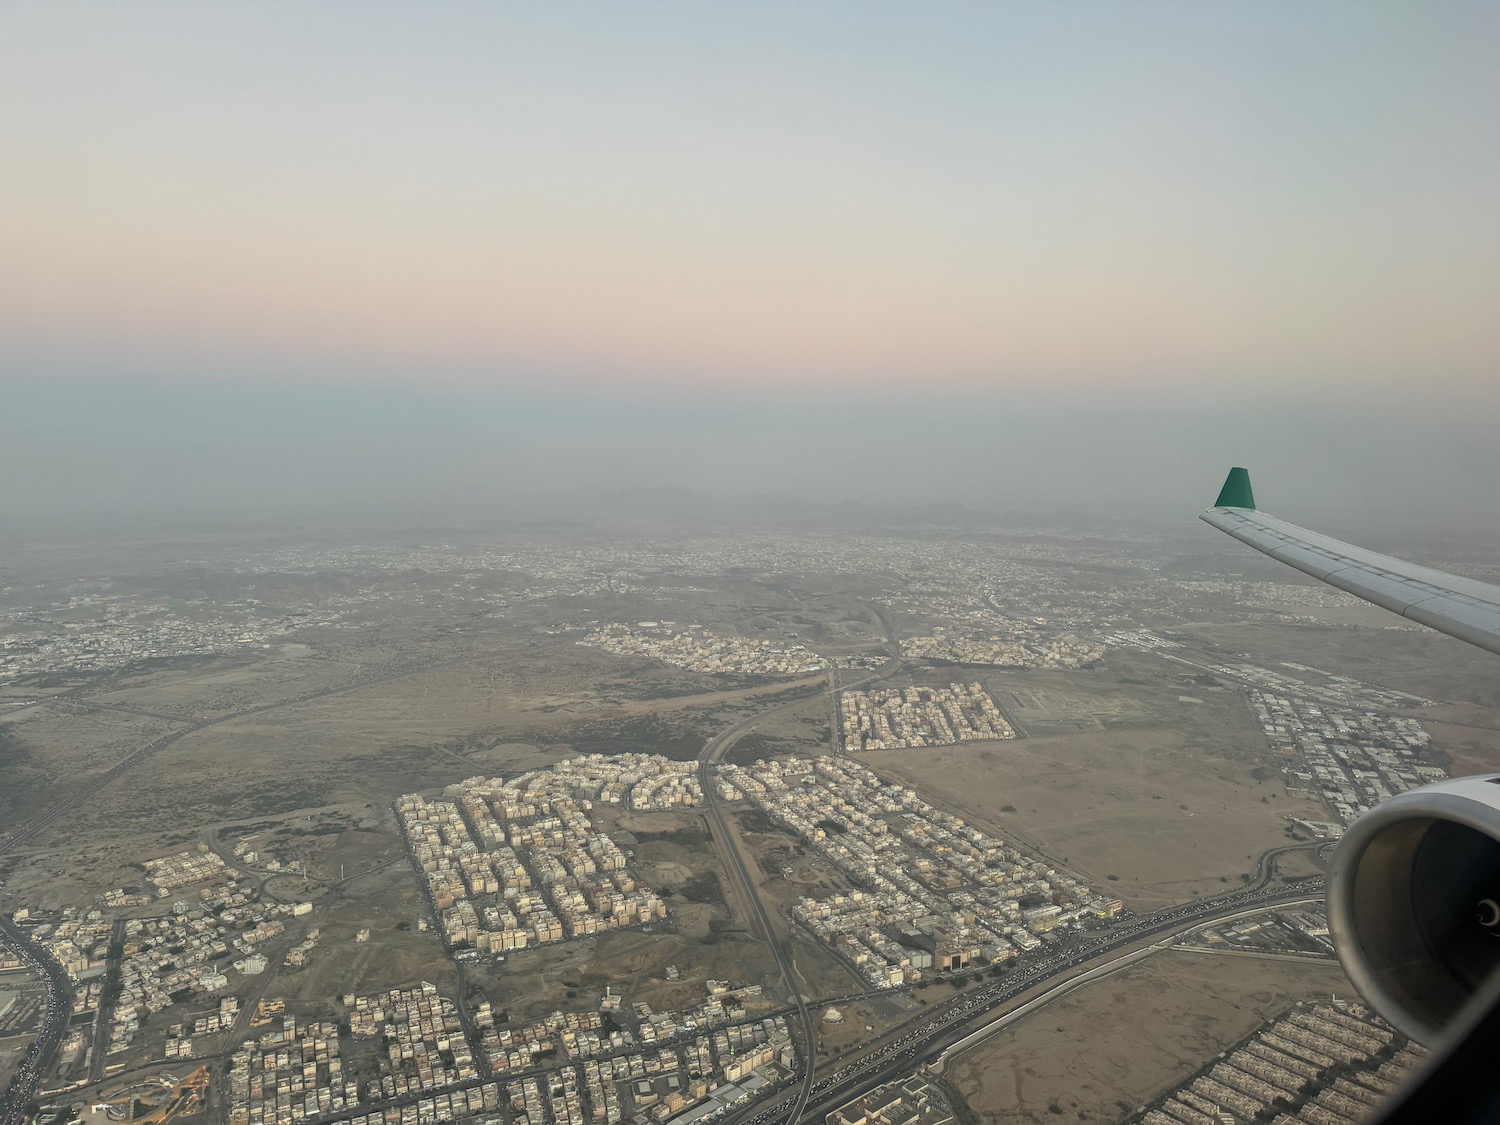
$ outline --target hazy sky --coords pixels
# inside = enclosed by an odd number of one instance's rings
[[[1108,492],[1157,509],[1206,500],[1231,460],[1312,506],[1396,502],[1500,516],[1500,128],[1500,6],[1390,3],[390,4],[4,4],[0,12],[0,515],[250,504],[472,501],[514,490],[677,483],[714,491],[1076,505]]]

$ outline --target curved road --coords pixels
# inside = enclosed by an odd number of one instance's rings
[[[812,1093],[815,1067],[815,1027],[810,1009],[796,982],[790,941],[778,939],[754,877],[741,850],[735,845],[714,784],[715,767],[729,748],[763,721],[780,712],[806,706],[814,700],[834,695],[842,690],[882,678],[899,667],[900,658],[894,658],[881,668],[843,687],[838,687],[835,671],[830,669],[830,686],[826,691],[758,712],[739,721],[708,742],[699,757],[699,779],[705,807],[714,825],[714,836],[718,840],[740,885],[744,900],[750,904],[766,942],[774,953],[787,989],[794,1002],[801,1025],[805,1052],[804,1075],[792,1120],[796,1120]]]
[[[803,1080],[787,1121],[794,1123],[801,1117],[818,1086],[826,1090],[832,1079],[816,1084],[814,1061],[815,1028],[811,1010],[796,983],[790,941],[778,939],[745,856],[735,844],[713,783],[715,766],[733,744],[771,716],[891,675],[901,664],[897,654],[885,666],[847,684],[839,684],[836,670],[830,671],[830,687],[819,694],[780,704],[742,719],[708,742],[699,756],[699,778],[705,805],[739,884],[777,961],[801,1023],[806,1056]],[[64,971],[31,936],[0,917],[0,936],[41,973],[48,983],[49,1005],[41,1028],[25,1062],[0,1100],[0,1125],[24,1121],[24,1113],[61,1040],[71,1006],[72,983]],[[467,658],[420,667],[385,677],[287,699],[196,722],[178,717],[160,716],[186,725],[149,743],[0,842],[0,856],[17,848],[142,762],[186,736],[208,728],[277,709],[363,689],[467,663]],[[1262,855],[1252,888],[1263,887],[1269,882],[1277,856],[1298,849],[1285,846]],[[1139,927],[1133,927],[1131,936],[1122,935],[1121,943],[1140,939]],[[1247,887],[1237,900],[1243,904],[1257,892]],[[1153,915],[1179,918],[1184,907]],[[901,1069],[909,1069],[913,1048],[901,1062]],[[888,620],[882,617],[895,650],[899,654]],[[837,1082],[834,1093],[839,1097],[849,1084]],[[110,709],[105,705],[68,701],[72,704]],[[986,1012],[1001,1002],[998,997],[984,1008]],[[820,1106],[830,1100],[826,1092],[819,1099]],[[1199,902],[1195,914],[1208,904]]]
[[[746,901],[750,904],[765,940],[775,956],[790,996],[794,1001],[805,1045],[806,1066],[795,1101],[783,1118],[783,1110],[762,1111],[753,1121],[770,1121],[769,1114],[793,1125],[802,1117],[813,1097],[829,1084],[815,1081],[815,1026],[810,1009],[796,982],[790,941],[778,939],[746,857],[736,845],[713,783],[715,767],[734,743],[775,714],[805,705],[820,696],[810,696],[764,710],[745,717],[708,742],[699,757],[699,778],[706,810]],[[1135,943],[1145,934],[1181,926],[1185,920],[1201,924],[1204,917],[1217,917],[1216,910],[1243,909],[1262,895],[1274,875],[1277,858],[1312,845],[1300,844],[1273,848],[1260,856],[1254,876],[1246,886],[1219,898],[1182,905],[1158,911],[1113,936],[1114,940],[1097,939],[1102,948],[1089,955],[1096,958],[1102,950]],[[830,688],[820,695],[827,696],[890,676],[901,664],[899,655],[877,670],[846,685],[839,685],[836,670],[830,670]],[[1042,978],[1033,977],[1017,988],[1029,988]],[[1312,880],[1295,892],[1304,899]],[[910,1053],[896,1069],[910,1069]],[[818,1106],[828,1105],[830,1099],[825,1095],[818,1097]],[[998,998],[984,1008],[986,1012],[1002,1001]]]
[[[969,993],[958,995],[948,1005],[919,1013],[840,1066],[831,1076],[813,1084],[811,1099],[799,1099],[794,1111],[823,1113],[909,1072],[936,1051],[948,1055],[967,1040],[975,1041],[1088,982],[1106,976],[1170,945],[1183,935],[1210,924],[1280,906],[1320,901],[1322,896],[1303,887],[1291,892],[1237,891],[1223,898],[1176,907],[1138,919],[1121,931],[1093,939],[1058,960],[1050,960]],[[744,1125],[763,1125],[774,1120],[793,1125],[798,1118],[788,1115],[785,1101],[762,1109]]]
[[[29,1117],[28,1109],[62,1039],[71,1010],[73,992],[71,982],[65,970],[28,934],[18,928],[6,917],[0,914],[0,935],[28,967],[42,977],[46,990],[46,1005],[40,1030],[30,1046],[22,1063],[0,1100],[0,1125],[19,1125]]]

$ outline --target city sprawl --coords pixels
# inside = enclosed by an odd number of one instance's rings
[[[1001,740],[1015,738],[1015,732],[980,683],[966,685],[952,684],[945,688],[918,688],[844,692],[841,699],[842,737],[846,750],[873,750],[942,745],[978,740]]]
[[[758,763],[748,768],[729,767],[722,771],[730,800],[743,793],[822,852],[861,889],[824,900],[802,899],[793,914],[876,988],[920,981],[928,973],[1002,961],[1041,947],[1039,935],[1089,919],[1109,918],[1121,910],[1120,900],[1099,897],[1077,879],[1047,867],[958,818],[933,807],[909,788],[887,785],[869,769],[828,756],[811,763]]]
[[[348,1125],[915,1125],[1064,1119],[1179,1125],[1238,1120],[1353,1125],[1419,1062],[1419,1049],[1350,998],[1320,901],[1330,845],[1360,813],[1395,793],[1500,761],[1500,699],[1444,642],[1178,528],[1042,527],[686,531],[674,524],[633,535],[566,530],[349,543],[311,533],[247,551],[228,539],[111,545],[62,567],[46,547],[18,553],[0,588],[0,853],[4,912],[0,919],[0,1125],[37,1121]],[[1018,1058],[1034,1071],[1017,1087],[997,1082]]]
[[[418,794],[401,797],[397,806],[403,829],[450,947],[490,953],[593,934],[601,930],[652,922],[667,917],[666,905],[627,871],[624,853],[589,817],[596,802],[642,811],[695,806],[702,795],[691,764],[638,755],[611,757],[595,755],[508,782],[470,779],[457,788],[456,800],[428,801]]]

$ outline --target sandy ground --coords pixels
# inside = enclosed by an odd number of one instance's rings
[[[383,646],[370,646],[369,660],[361,661],[327,656],[301,644],[288,644],[186,662],[180,667],[132,669],[117,673],[88,696],[90,702],[107,706],[141,709],[195,720],[219,717],[265,701],[354,685],[388,663],[394,654]]]
[[[1308,625],[1204,625],[1192,627],[1193,634],[1223,646],[1226,651],[1246,652],[1252,660],[1274,667],[1281,661],[1291,661],[1382,686],[1448,702],[1466,702],[1489,708],[1500,708],[1500,681],[1493,658],[1466,644],[1428,629],[1407,629],[1394,615],[1385,615],[1384,624],[1401,627],[1372,629],[1339,629]]]
[[[1115,1122],[1186,1077],[1211,1058],[1299,1000],[1353,993],[1336,963],[1302,964],[1172,951],[1160,955],[1069,994],[965,1053],[950,1068],[948,1073],[985,1125],[1016,1125],[1033,1122]]]
[[[5,785],[0,793],[0,828],[23,823],[63,796],[67,795],[153,740],[182,728],[183,724],[153,717],[91,707],[60,700],[14,712],[0,720],[0,728],[12,741],[12,755],[0,770]]]
[[[718,691],[710,676],[691,677],[695,689],[666,698],[637,698],[632,694],[655,680],[622,675],[615,658],[568,646],[514,661],[490,652],[457,664],[345,690],[314,700],[284,702],[295,685],[305,692],[324,686],[287,683],[256,668],[200,669],[179,684],[160,678],[114,695],[142,708],[153,702],[167,713],[180,705],[173,694],[180,688],[197,714],[275,702],[274,707],[188,732],[80,808],[76,822],[51,828],[39,842],[56,845],[85,833],[90,839],[148,834],[160,820],[207,822],[315,808],[338,801],[361,800],[384,806],[398,793],[441,786],[478,774],[506,774],[550,765],[575,747],[587,752],[653,751],[691,758],[709,735],[780,693],[819,689],[824,676]],[[79,776],[115,763],[162,731],[182,728],[118,711],[64,715],[64,704],[52,703],[31,713],[16,729],[25,746],[53,777]],[[807,703],[817,717],[827,710],[825,699]],[[43,752],[51,742],[60,746],[55,759]]]
[[[1286,815],[1321,818],[1322,806],[1289,797],[1280,780],[1253,761],[1222,756],[1197,740],[1169,730],[1104,730],[1096,732],[1020,740],[997,749],[946,748],[868,753],[860,757],[884,776],[904,779],[940,803],[1067,866],[1102,889],[1111,889],[1135,909],[1147,909],[1215,892],[1254,870],[1260,853],[1285,843]]]

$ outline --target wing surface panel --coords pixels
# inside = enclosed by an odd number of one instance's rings
[[[1201,514],[1204,521],[1265,554],[1333,586],[1403,616],[1500,655],[1500,587],[1436,570],[1360,548],[1277,519],[1253,508],[1214,507]]]

